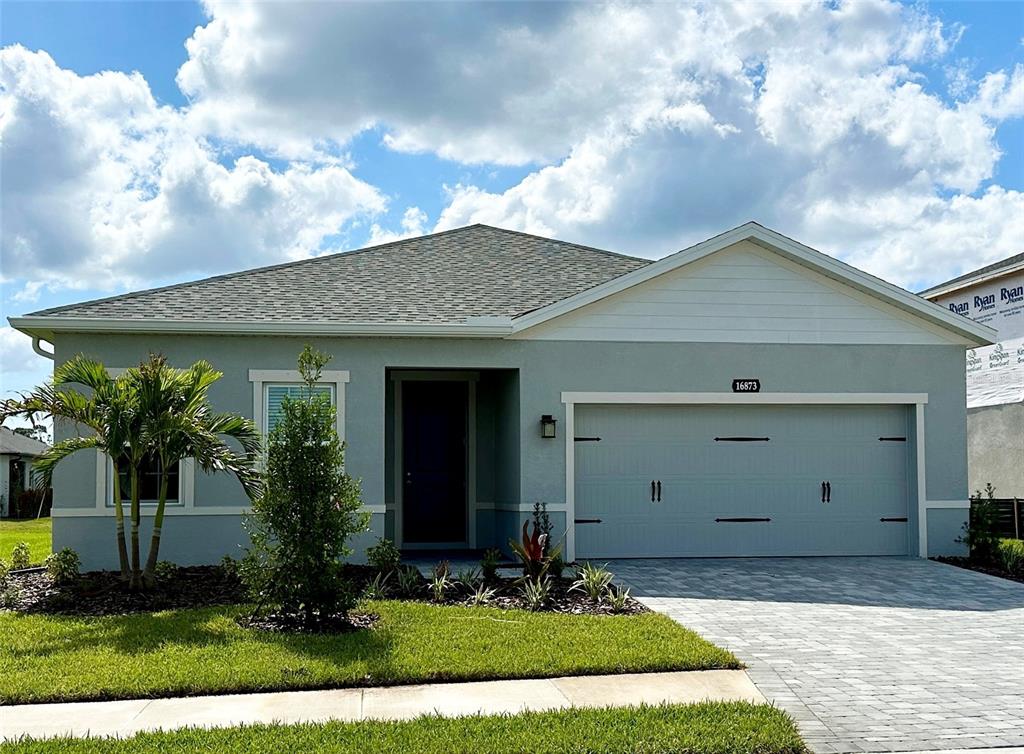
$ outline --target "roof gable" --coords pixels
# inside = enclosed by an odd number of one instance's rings
[[[963,339],[877,299],[868,296],[808,268],[785,259],[745,240],[523,331],[515,337],[524,339],[671,342],[861,344],[929,344],[966,343]]]
[[[603,317],[620,315],[627,298],[621,294],[633,290],[642,299],[659,286],[638,287],[664,276],[661,284],[671,289],[673,273],[699,275],[703,261],[726,250],[744,249],[747,267],[762,266],[760,273],[748,271],[750,291],[731,290],[728,283],[710,284],[709,292],[720,298],[738,294],[730,303],[747,305],[751,329],[736,328],[743,315],[730,314],[735,333],[731,338],[719,331],[716,338],[744,342],[909,342],[979,344],[992,342],[994,330],[952,313],[924,299],[754,223],[748,223],[647,266],[513,320],[513,328],[519,338],[552,338],[559,318],[568,329],[634,329],[629,338],[640,337],[638,320],[631,323],[596,319],[585,325],[575,312]],[[804,280],[802,292],[821,302],[822,286],[830,290],[829,298],[839,297],[847,319],[864,321],[859,324],[826,323],[813,325],[814,319],[823,318],[830,312],[806,313],[811,319],[803,324],[803,336],[783,329],[772,330],[759,319],[773,315],[757,310],[757,296],[777,291],[770,279],[772,267],[787,271],[789,285],[794,285],[794,275]],[[694,325],[681,317],[685,309],[678,309],[677,335],[647,333],[646,338],[670,340],[708,340],[712,337],[693,335]],[[870,334],[880,322],[878,312],[882,312],[891,332],[888,341]],[[659,295],[676,304],[700,304],[699,297],[683,298],[661,291]],[[774,310],[776,315],[793,320],[788,324],[800,327],[792,305]],[[854,340],[824,334],[829,326],[846,327]],[[634,317],[665,316],[666,312],[655,307],[636,311]],[[708,279],[727,279],[732,273],[718,269]],[[675,329],[666,320],[653,320],[648,323],[669,330]],[[594,334],[595,339],[613,339],[614,333]],[[731,266],[720,258],[720,266]]]

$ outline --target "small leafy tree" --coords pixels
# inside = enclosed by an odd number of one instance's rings
[[[991,564],[995,562],[999,543],[998,512],[995,500],[995,488],[988,482],[984,492],[978,491],[971,497],[971,507],[969,513],[969,523],[964,525],[964,533],[957,541],[967,545],[971,559],[981,564]]]
[[[359,483],[344,471],[344,445],[336,433],[336,410],[328,396],[314,390],[329,357],[306,345],[297,362],[304,385],[300,397],[283,400],[281,419],[269,433],[263,494],[254,502],[252,514],[246,522],[253,542],[243,562],[242,577],[261,605],[275,605],[283,614],[300,616],[308,628],[348,611],[355,604],[356,592],[344,576],[342,559],[352,552],[345,542],[353,535],[366,530],[369,518],[362,508]]]

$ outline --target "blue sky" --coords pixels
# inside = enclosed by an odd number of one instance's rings
[[[917,288],[1024,249],[1019,223],[1024,183],[1024,3],[984,2],[901,5],[875,0],[855,4],[703,6],[276,4],[160,2],[5,2],[0,8],[0,41],[6,54],[3,93],[12,116],[3,127],[3,315],[353,247],[478,220],[656,258],[748,219],[758,220],[904,286]],[[3,332],[2,392],[31,386],[49,366],[26,350],[27,338]]]

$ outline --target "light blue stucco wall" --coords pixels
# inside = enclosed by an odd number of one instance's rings
[[[362,481],[364,500],[368,505],[391,505],[393,494],[388,481],[386,370],[393,368],[487,370],[510,370],[488,387],[492,395],[502,397],[489,407],[494,465],[477,490],[486,490],[499,509],[482,515],[476,526],[481,545],[506,542],[529,512],[507,509],[541,500],[556,506],[565,503],[565,414],[561,391],[659,391],[728,392],[734,377],[758,377],[765,392],[841,392],[928,393],[925,434],[927,497],[934,500],[959,500],[967,498],[965,403],[962,346],[868,346],[739,344],[570,342],[464,339],[228,337],[63,334],[54,339],[59,362],[81,352],[118,367],[135,364],[150,352],[163,352],[174,366],[185,366],[202,357],[226,374],[210,391],[217,409],[253,415],[253,395],[248,369],[292,369],[305,341],[334,356],[330,368],[350,371],[346,395],[347,468]],[[236,548],[228,522],[206,525],[215,516],[175,517],[167,523],[167,559],[191,563]],[[55,545],[73,545],[89,568],[114,565],[111,538],[88,517],[75,516],[55,525]],[[96,458],[84,454],[65,463],[55,477],[55,510],[95,508]],[[195,506],[243,506],[246,501],[238,484],[225,476],[210,477],[197,472],[195,483]],[[950,545],[960,529],[943,514],[929,523],[929,542],[936,553]],[[539,436],[539,416],[552,413],[559,421],[559,439],[546,441]],[[911,552],[916,552],[916,506],[910,505]],[[385,515],[374,516],[378,535],[385,533]],[[67,434],[67,428],[57,428],[58,438]]]

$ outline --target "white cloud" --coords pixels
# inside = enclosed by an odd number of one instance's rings
[[[382,211],[387,201],[375,188],[355,178],[344,164],[309,165],[297,162],[276,171],[265,161],[249,154],[223,166],[206,138],[191,131],[186,113],[156,103],[141,75],[106,72],[84,77],[58,67],[48,54],[13,46],[0,51],[0,168],[4,174],[1,243],[4,278],[28,280],[22,300],[41,288],[139,286],[161,279],[218,272],[315,254],[323,239],[339,232],[349,219]]]
[[[388,231],[378,224],[374,223],[371,227],[371,231],[368,243],[370,245],[381,244],[422,235],[427,232],[428,214],[418,207],[412,206],[406,209],[401,220],[401,231]]]

